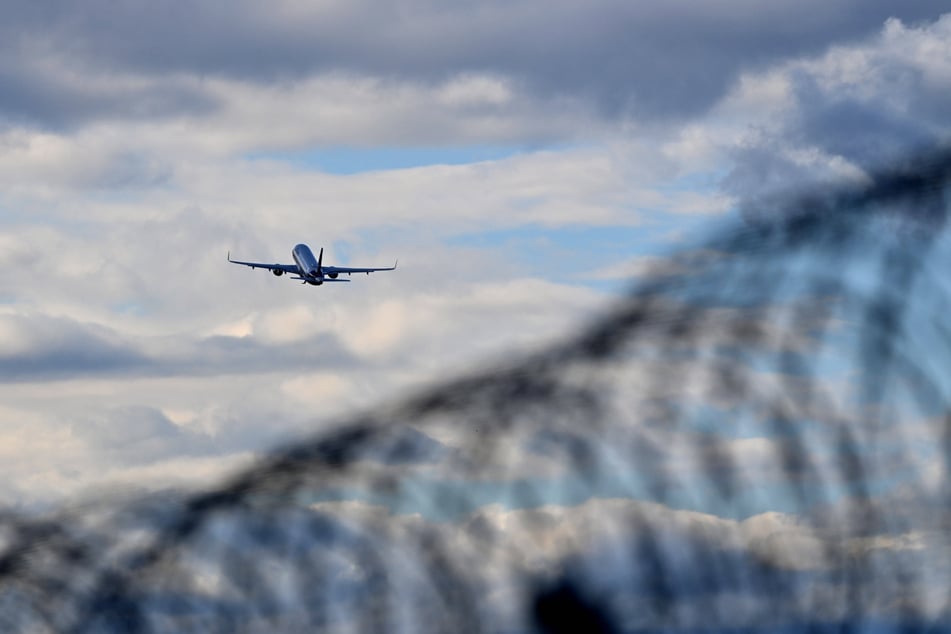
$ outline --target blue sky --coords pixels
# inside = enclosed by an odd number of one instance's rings
[[[731,261],[706,241],[716,228],[776,213],[790,194],[836,184],[861,185],[887,160],[948,142],[951,4],[920,0],[780,0],[752,10],[747,1],[650,3],[619,0],[488,3],[316,3],[242,1],[225,6],[92,0],[79,8],[66,3],[10,3],[0,26],[0,352],[0,503],[28,509],[49,508],[104,487],[205,487],[301,434],[325,432],[356,414],[443,381],[556,342],[611,309],[630,285],[667,273],[730,271]],[[534,456],[510,478],[552,485],[546,501],[570,517],[572,505],[627,492],[633,503],[660,502],[669,510],[738,523],[771,511],[804,519],[806,511],[775,464],[785,438],[753,414],[725,430],[700,417],[694,427],[654,439],[670,451],[637,488],[618,471],[574,492],[553,456]],[[325,263],[361,266],[401,265],[396,272],[355,278],[352,284],[313,288],[226,263],[225,253],[244,260],[288,262],[295,243],[325,248]],[[898,437],[900,475],[871,484],[884,501],[903,485],[945,482],[929,426],[917,419]],[[690,446],[712,459],[732,451],[751,479],[765,479],[730,509],[706,483]],[[500,516],[525,510],[503,499],[512,481],[463,481],[453,484],[472,493],[467,511]],[[711,331],[748,301],[747,288],[720,289],[701,274],[685,293],[711,302]],[[834,382],[841,403],[850,400],[850,367],[834,350],[853,343],[836,329],[813,371]],[[808,428],[818,471],[838,468],[829,432]],[[452,465],[436,464],[406,476],[430,497]],[[683,475],[681,492],[651,500],[649,479],[668,470]],[[813,499],[840,503],[849,484],[815,484]],[[425,434],[450,453],[457,438],[437,421]],[[698,403],[725,419],[742,413],[734,403]],[[792,263],[765,258],[761,270],[790,274]],[[426,511],[403,497],[393,508]],[[859,267],[848,280],[860,288],[866,270]],[[935,333],[909,344],[925,350]],[[754,363],[758,381],[775,379]],[[531,447],[532,438],[517,437],[514,447]]]
[[[352,174],[366,172],[404,169],[432,165],[456,165],[503,159],[527,150],[519,147],[475,146],[452,147],[373,147],[369,148],[353,147],[336,147],[302,150],[290,152],[274,152],[249,155],[248,160],[259,159],[285,161],[302,168],[333,174]]]

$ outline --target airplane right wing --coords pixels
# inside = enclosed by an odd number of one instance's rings
[[[228,256],[228,262],[248,266],[253,269],[260,268],[271,270],[272,272],[291,273],[295,274],[299,272],[299,270],[296,264],[272,264],[231,260],[229,251]]]

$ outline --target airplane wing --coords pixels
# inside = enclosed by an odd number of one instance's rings
[[[391,267],[366,267],[362,268],[358,267],[344,267],[324,265],[322,268],[323,273],[328,274],[334,274],[345,273],[349,274],[354,273],[370,273],[372,272],[396,270],[398,262]]]
[[[296,264],[274,264],[251,262],[232,260],[228,252],[228,261],[232,263],[239,264],[251,267],[253,269],[258,268],[262,268],[274,271],[279,271],[296,274],[299,270]]]

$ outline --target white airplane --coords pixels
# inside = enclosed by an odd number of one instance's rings
[[[379,271],[395,270],[398,262],[392,267],[371,268],[324,266],[322,263],[323,247],[316,259],[309,247],[304,244],[298,244],[293,248],[292,254],[295,264],[272,264],[232,260],[228,251],[228,262],[248,266],[253,269],[258,268],[268,269],[276,276],[282,276],[285,272],[297,276],[292,278],[316,286],[321,285],[325,282],[349,282],[349,279],[339,279],[338,276],[342,273],[349,275],[353,273],[369,273]]]

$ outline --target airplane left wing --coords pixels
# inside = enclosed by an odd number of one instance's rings
[[[267,269],[273,271],[280,271],[283,273],[298,273],[299,270],[296,264],[273,264],[232,260],[229,251],[228,256],[228,261],[232,263],[239,264],[251,267],[252,269],[261,268]]]

